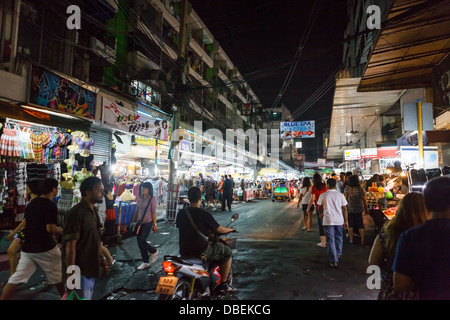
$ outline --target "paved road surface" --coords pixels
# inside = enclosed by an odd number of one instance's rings
[[[312,233],[302,230],[301,213],[294,202],[277,202],[273,203],[269,200],[256,200],[233,205],[233,212],[213,212],[214,217],[223,225],[227,225],[231,216],[236,211],[241,217],[231,225],[240,232],[231,236],[237,239],[233,257],[234,286],[239,289],[234,298],[244,300],[374,300],[379,292],[370,290],[366,287],[367,273],[367,261],[374,235],[373,229],[367,230],[369,246],[363,247],[359,243],[351,244],[345,238],[343,253],[343,259],[338,269],[329,268],[325,249],[315,246],[319,241],[317,222],[314,220]],[[136,268],[141,262],[135,238],[125,239],[122,245],[109,247],[110,252],[123,264],[120,270],[111,273],[107,276],[97,279],[94,295],[94,300],[157,300],[157,295],[153,293],[162,269],[161,262],[164,255],[178,253],[178,232],[172,223],[159,222],[160,233],[149,235],[148,241],[160,250],[160,259],[147,270],[137,272]],[[13,299],[53,300],[58,299],[55,288],[45,285],[43,272],[37,272],[28,283],[20,286]],[[6,282],[9,272],[3,270],[0,274],[0,282]]]

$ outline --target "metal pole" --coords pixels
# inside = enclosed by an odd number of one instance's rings
[[[418,137],[419,157],[419,168],[424,168],[424,155],[423,142],[422,113],[422,105],[420,100],[417,100],[417,115],[418,133]]]

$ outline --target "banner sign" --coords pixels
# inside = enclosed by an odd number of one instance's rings
[[[315,138],[315,121],[300,121],[296,122],[280,122],[280,134],[282,139],[299,138]]]
[[[361,159],[374,159],[378,157],[378,153],[377,148],[363,148],[365,149],[361,149]]]
[[[171,123],[166,120],[159,120],[153,117],[142,115],[132,110],[127,109],[118,105],[117,101],[113,102],[103,96],[103,110],[102,123],[107,127],[119,130],[146,137],[165,141],[169,141]]]
[[[344,153],[344,160],[357,160],[361,159],[361,154],[360,149],[352,149],[348,150],[345,150]]]
[[[378,147],[377,150],[378,158],[390,158],[399,157],[399,155],[397,155],[398,148],[396,147]]]
[[[96,101],[96,93],[86,89],[64,78],[38,66],[32,65],[31,80],[29,100],[30,103],[69,114],[79,116],[90,119],[95,119]]]

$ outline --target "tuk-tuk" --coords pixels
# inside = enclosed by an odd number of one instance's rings
[[[290,201],[291,199],[290,191],[286,179],[275,179],[272,181],[273,185],[272,202],[275,202],[275,200],[286,200]]]

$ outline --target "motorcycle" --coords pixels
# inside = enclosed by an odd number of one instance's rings
[[[195,257],[185,257],[166,255],[162,264],[165,275],[160,277],[154,293],[159,293],[159,300],[195,300],[210,299],[215,300],[220,299],[222,295],[218,292],[217,288],[221,282],[220,268],[218,264]],[[217,237],[219,242],[223,243],[233,249],[235,245],[235,239],[227,239],[222,237],[227,234],[223,234]],[[226,227],[239,218],[239,214],[235,213],[231,218],[231,222]],[[230,270],[228,277],[228,283],[232,287],[232,270]]]

